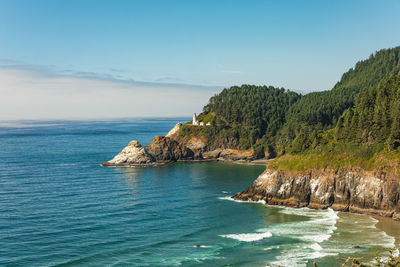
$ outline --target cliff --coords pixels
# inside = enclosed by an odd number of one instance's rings
[[[212,97],[198,117],[198,121],[211,122],[212,126],[206,127],[178,123],[166,136],[156,136],[147,147],[142,147],[137,141],[133,141],[111,160],[102,164],[106,166],[151,166],[179,161],[251,161],[261,158],[275,158],[269,165],[271,169],[266,170],[248,189],[234,196],[235,199],[248,200],[264,200],[268,203],[296,207],[324,208],[331,207],[336,210],[376,214],[399,219],[400,169],[400,59],[400,47],[378,51],[366,60],[359,62],[342,76],[341,80],[331,90],[309,93],[304,96],[282,88],[251,85],[233,86]],[[290,170],[311,170],[309,171],[288,171]],[[375,172],[366,170],[380,170]]]
[[[370,214],[388,217],[392,217],[393,219],[400,220],[400,204],[399,200],[400,188],[400,184],[399,180],[389,176],[383,172],[370,172],[359,169],[337,170],[328,169],[303,172],[293,171],[283,171],[268,169],[254,181],[252,185],[245,190],[233,196],[233,199],[248,201],[258,201],[262,200],[271,205],[280,205],[294,207],[325,208],[330,207],[335,210]]]
[[[143,167],[150,166],[154,166],[167,163],[181,161],[249,161],[254,160],[257,158],[253,150],[240,150],[225,148],[215,148],[215,144],[209,144],[207,140],[200,136],[193,136],[189,138],[181,138],[180,133],[182,124],[178,123],[170,130],[166,136],[156,136],[145,148],[136,140],[132,141],[117,155],[112,159],[102,164],[104,166],[138,166]],[[202,127],[200,126],[192,126],[195,127]]]
[[[249,188],[235,195],[232,199],[248,201],[258,201],[262,200],[271,205],[280,205],[293,207],[326,208],[330,207],[335,210],[378,215],[400,220],[400,179],[391,172],[377,171],[366,171],[360,168],[334,169],[315,169],[307,171],[298,171],[278,170],[269,168],[259,176]],[[189,138],[181,138],[180,131],[182,125],[178,123],[166,136],[156,136],[145,148],[137,141],[132,141],[117,155],[111,160],[103,163],[103,166],[154,166],[171,162],[184,161],[251,161],[257,158],[252,150],[244,151],[226,148],[216,148],[208,143],[206,139],[200,136],[193,136]]]

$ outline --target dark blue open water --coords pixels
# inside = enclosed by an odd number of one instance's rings
[[[264,266],[269,265],[294,266],[310,265],[314,259],[326,266],[337,266],[338,258],[353,253],[373,254],[376,249],[393,246],[395,239],[375,227],[376,220],[367,216],[339,214],[331,210],[320,211],[271,207],[258,203],[242,203],[231,201],[226,198],[247,187],[263,171],[264,167],[217,163],[179,163],[153,168],[105,168],[99,164],[110,159],[132,140],[137,139],[145,146],[156,135],[164,135],[179,121],[188,119],[159,119],[112,121],[67,121],[35,122],[31,121],[5,122],[0,123],[0,266],[178,266]],[[363,249],[352,249],[353,245],[361,245]]]

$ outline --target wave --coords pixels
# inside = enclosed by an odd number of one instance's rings
[[[285,208],[282,213],[299,215],[302,216],[308,215],[309,221],[282,224],[270,230],[273,234],[297,239],[302,242],[294,247],[290,246],[283,248],[281,254],[276,257],[270,264],[284,266],[306,266],[310,260],[331,256],[360,253],[362,251],[366,253],[371,250],[375,250],[379,247],[384,248],[393,248],[395,244],[395,238],[389,235],[376,227],[378,220],[369,216],[353,214],[343,214],[339,217],[337,212],[330,210],[316,212],[305,209],[301,210],[287,209]],[[364,229],[364,231],[357,231],[360,229]]]
[[[310,248],[314,249],[315,251],[319,251],[323,249],[319,244],[320,243],[315,243],[311,245],[310,244]]]
[[[218,199],[223,200],[228,200],[240,203],[257,203],[266,204],[265,200],[252,201],[248,200],[250,201],[238,200],[234,199],[230,196],[225,196],[227,197],[218,197]]]
[[[328,256],[335,256],[339,254],[337,253],[333,253],[317,251],[312,250],[306,251],[303,249],[298,249],[300,250],[291,251],[282,255],[278,256],[275,261],[270,262],[273,266],[277,265],[278,266],[289,266],[293,267],[302,266],[307,266],[308,261],[312,259],[316,259],[321,258]]]
[[[273,265],[286,266],[306,266],[308,261],[312,259],[321,258],[327,256],[334,256],[339,254],[339,251],[332,250],[324,244],[331,238],[337,228],[336,224],[339,218],[336,212],[331,209],[321,210],[314,210],[307,208],[293,208],[283,207],[279,212],[283,214],[293,215],[306,218],[304,220],[279,224],[263,229],[264,231],[268,230],[275,236],[277,236],[297,240],[295,246],[290,245],[283,247],[280,255],[276,256],[274,260],[269,263]]]
[[[302,216],[306,217],[309,220],[304,220],[295,222],[291,222],[278,224],[264,229],[266,231],[271,231],[274,235],[287,237],[298,240],[308,242],[316,243],[320,243],[329,239],[337,228],[336,225],[338,218],[337,213],[331,209],[323,210],[314,210],[307,208],[301,208],[297,209],[293,208],[285,208],[287,207],[281,209],[280,213]]]
[[[278,251],[280,254],[268,263],[272,265],[289,266],[307,266],[309,260],[331,256],[359,253],[362,251],[366,253],[371,250],[375,250],[379,247],[384,248],[394,248],[396,239],[377,227],[378,220],[369,216],[363,215],[344,213],[339,217],[339,213],[330,208],[323,210],[317,210],[306,208],[295,208],[276,206],[272,206],[279,209],[278,213],[295,216],[292,221],[270,225],[262,229],[257,230],[257,233],[238,234],[222,235],[222,237],[229,238],[245,242],[251,242],[271,237],[276,238],[283,238],[286,240],[293,240],[294,244],[282,244]],[[228,196],[223,196],[218,199],[232,201],[240,203],[260,203],[265,204],[265,201],[250,201],[236,200]],[[270,250],[275,247],[269,246],[263,250]]]
[[[248,242],[252,242],[262,240],[262,239],[272,237],[272,233],[270,232],[264,232],[260,233],[249,233],[237,234],[219,235],[222,237],[234,239],[239,241]]]

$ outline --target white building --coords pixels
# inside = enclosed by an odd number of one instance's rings
[[[192,125],[201,126],[211,126],[211,122],[206,122],[208,123],[202,122],[200,122],[198,121],[196,113],[193,113],[193,116]]]
[[[193,113],[193,117],[192,124],[195,125],[199,125],[199,120],[198,122],[196,113]]]

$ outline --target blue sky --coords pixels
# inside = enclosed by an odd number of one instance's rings
[[[107,79],[118,82],[131,81],[155,84],[159,87],[168,84],[183,84],[187,90],[197,90],[206,94],[214,93],[225,87],[238,84],[265,84],[305,92],[330,89],[346,70],[378,49],[400,45],[400,1],[235,1],[231,0],[211,1],[128,1],[38,0],[32,1],[0,0],[0,64],[3,70],[7,69],[31,71],[32,76],[44,74],[63,77],[99,79]],[[196,109],[201,109],[210,95],[206,96]],[[188,111],[183,110],[176,116]]]

